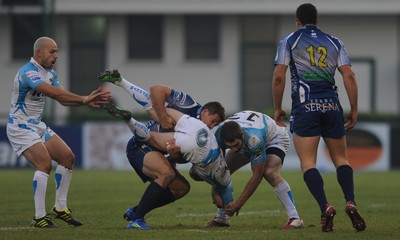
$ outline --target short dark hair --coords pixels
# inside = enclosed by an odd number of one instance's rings
[[[312,4],[310,3],[304,3],[297,8],[296,13],[296,17],[300,22],[302,25],[311,24],[315,25],[317,24],[318,16],[317,8]]]
[[[243,139],[243,132],[240,126],[237,122],[233,121],[228,121],[223,124],[221,128],[221,137],[224,141],[225,142],[232,142],[236,139]]]
[[[225,120],[226,119],[225,114],[225,109],[222,105],[221,103],[214,101],[213,102],[209,102],[205,104],[202,108],[203,110],[206,109],[207,109],[210,114],[217,114],[221,120],[221,122]]]

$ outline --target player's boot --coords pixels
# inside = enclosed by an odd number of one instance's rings
[[[140,218],[129,222],[127,226],[127,229],[137,229],[146,230],[151,228],[150,226],[146,224],[145,220],[142,218]]]
[[[82,223],[74,219],[71,214],[71,212],[67,207],[65,210],[61,211],[57,211],[55,207],[53,207],[51,211],[51,216],[52,214],[55,218],[60,219],[69,224],[76,227],[84,225]]]
[[[101,75],[98,76],[98,80],[102,82],[107,82],[112,83],[116,85],[119,85],[120,81],[121,83],[122,78],[118,70],[116,69],[115,69],[111,71],[109,70],[107,70],[99,74]]]
[[[332,205],[328,204],[326,204],[326,209],[321,215],[321,219],[322,231],[325,232],[330,232],[334,230],[333,221],[335,214],[336,216],[336,211],[334,207]]]
[[[130,208],[126,210],[123,215],[123,218],[128,221],[132,221],[134,218],[135,210],[134,208]]]
[[[226,219],[222,218],[214,217],[211,221],[207,223],[204,227],[230,227],[230,219],[228,218]]]
[[[123,109],[111,103],[107,103],[102,105],[102,108],[106,110],[110,115],[118,119],[125,120],[123,121],[128,121],[130,120],[132,116],[130,111],[126,110]]]
[[[56,227],[48,216],[47,215],[43,217],[38,219],[33,218],[32,221],[31,226],[35,228],[52,228]]]
[[[345,211],[349,217],[352,222],[353,227],[358,231],[362,231],[365,230],[366,226],[366,224],[364,220],[361,216],[354,203],[350,201],[348,201],[345,208]]]
[[[303,228],[304,226],[303,220],[299,218],[290,218],[283,226],[284,229],[290,229]]]

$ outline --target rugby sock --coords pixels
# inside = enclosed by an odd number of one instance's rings
[[[337,168],[337,179],[341,187],[345,197],[346,201],[350,201],[354,203],[355,205],[354,197],[355,199],[354,192],[354,188],[353,171],[352,167],[348,165],[342,165]]]
[[[157,200],[154,204],[152,208],[150,211],[159,207],[161,207],[170,203],[174,202],[176,200],[172,193],[169,189],[164,189],[163,195],[158,199]],[[133,207],[133,212],[136,212],[138,205],[137,205]]]
[[[58,165],[55,172],[56,193],[55,204],[56,210],[57,210],[61,211],[66,209],[67,207],[67,198],[68,190],[70,185],[72,174],[72,170],[70,170],[64,167],[65,166]]]
[[[153,206],[152,210],[156,208],[161,207],[170,203],[174,202],[175,200],[175,199],[172,193],[169,189],[163,189],[163,191],[162,196],[158,199],[157,200]]]
[[[152,207],[156,204],[159,199],[163,196],[164,190],[160,185],[153,181],[152,181],[147,188],[144,193],[135,212],[133,221],[139,218],[145,218],[143,217],[155,207]]]
[[[126,123],[129,128],[130,128],[131,132],[135,135],[135,139],[141,142],[146,142],[150,137],[150,132],[146,125],[138,121],[133,118],[132,118],[127,122]]]
[[[217,210],[217,214],[216,216],[217,220],[224,221],[229,220],[229,216],[228,215],[223,208],[218,208]]]
[[[148,92],[141,88],[135,85],[128,81],[124,78],[123,77],[119,85],[121,87],[128,92],[137,103],[142,106],[143,109],[147,111],[148,110],[152,108],[152,104],[151,100],[150,95]]]
[[[48,174],[41,171],[35,171],[32,184],[33,188],[34,196],[35,214],[35,218],[38,219],[43,217],[46,215],[45,202],[46,192],[48,179],[49,175]]]
[[[286,209],[287,213],[289,219],[294,218],[300,218],[296,209],[294,200],[290,187],[287,182],[284,179],[283,181],[273,188],[276,195]]]
[[[325,205],[328,203],[327,200],[323,186],[324,184],[322,177],[319,172],[316,168],[311,168],[304,173],[303,177],[309,190],[313,196],[316,200],[321,210],[321,212],[324,212],[326,207]]]

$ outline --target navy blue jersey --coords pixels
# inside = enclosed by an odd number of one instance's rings
[[[292,86],[291,90],[292,102],[292,109],[298,105],[309,101],[313,99],[323,99],[338,98],[334,77],[336,69],[341,66],[350,64],[343,42],[337,38],[323,32],[316,26],[305,26],[300,29],[284,37],[279,43],[274,65],[281,64],[289,66],[290,68]]]
[[[187,93],[172,89],[170,95],[167,99],[167,108],[171,108],[181,112],[197,119],[200,119],[200,114],[202,109],[202,105],[201,105],[197,102],[189,95]],[[147,122],[146,126],[152,131],[158,131],[162,132],[166,130],[160,128],[159,124],[153,120],[151,120]]]

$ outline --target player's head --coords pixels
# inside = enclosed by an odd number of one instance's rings
[[[313,4],[309,3],[306,3],[299,6],[296,11],[296,23],[297,21],[299,22],[301,26],[310,25],[316,25],[318,21],[318,13],[316,8]]]
[[[221,137],[223,140],[227,148],[237,152],[238,151],[242,148],[243,142],[244,133],[242,129],[238,123],[233,121],[228,121],[223,124],[221,128]]]
[[[200,114],[200,120],[204,123],[211,129],[217,125],[221,122],[225,120],[225,109],[220,102],[207,102],[202,108],[202,110]]]
[[[47,69],[53,69],[58,57],[58,47],[55,41],[52,39],[48,37],[39,37],[35,42],[33,48],[34,54],[33,52],[33,57],[38,64]]]

